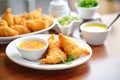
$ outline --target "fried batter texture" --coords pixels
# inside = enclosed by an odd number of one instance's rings
[[[31,13],[25,13],[27,12],[21,13],[23,14],[13,16],[11,12],[12,9],[11,8],[7,8],[5,12],[2,16],[2,19],[0,21],[0,27],[3,27],[1,28],[0,29],[0,35],[1,33],[0,37],[12,36],[18,35],[24,34],[28,33],[33,32],[47,28],[51,25],[52,25],[53,21],[54,21],[52,16],[46,15],[42,15],[42,9],[40,8],[37,9],[30,12]],[[16,33],[13,35],[13,34],[11,36],[11,33],[13,33],[13,31]],[[6,26],[8,28],[3,28]],[[10,33],[10,36],[9,34]]]
[[[22,25],[14,25],[10,27],[15,30],[20,34],[23,34],[30,33],[30,31],[26,26]]]
[[[0,35],[1,37],[14,36],[19,35],[19,33],[15,30],[9,27],[5,26],[1,26],[0,29]]]
[[[12,13],[11,15],[11,10],[13,9],[9,8],[8,8],[4,14],[3,13],[2,18],[4,21],[5,19],[9,27],[10,26],[14,25],[14,21]]]
[[[40,13],[42,13],[42,9],[40,8],[37,9],[32,11],[28,14],[27,18],[28,20],[31,19],[39,19],[42,14]]]
[[[74,54],[76,58],[80,57],[82,53],[83,54],[89,54],[89,51],[87,49],[83,48],[79,45],[77,44],[75,40],[69,37],[62,34],[59,34],[59,39],[65,53],[68,55]]]
[[[0,27],[3,26],[8,26],[7,22],[4,20],[0,20]]]
[[[40,62],[40,63],[45,64],[56,64],[62,62],[62,60],[63,58],[65,62],[67,59],[67,55],[60,49],[60,45],[59,41],[56,40],[53,34],[48,40],[49,44],[48,50],[48,54],[47,54],[46,58],[41,59]]]

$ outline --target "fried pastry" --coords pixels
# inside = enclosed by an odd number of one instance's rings
[[[35,10],[30,12],[27,17],[27,19],[36,19],[40,18],[42,11],[42,10],[43,9],[39,8]]]
[[[27,20],[25,24],[28,28],[30,30],[33,32],[36,31],[47,28],[47,26],[48,26],[44,20],[40,19],[36,19],[32,20]]]
[[[20,16],[14,16],[14,25],[23,25],[24,23],[24,19]]]
[[[24,25],[25,22],[27,18],[28,14],[27,13],[23,13],[23,14],[16,16],[12,17],[14,18],[14,25]]]
[[[3,13],[2,18],[4,21],[5,19],[8,25],[9,26],[10,26],[14,25],[14,21],[13,16],[11,13],[11,8],[8,8],[4,14]]]
[[[44,15],[43,17],[42,15],[42,20],[44,20],[48,26],[46,27],[49,27],[53,22],[53,17],[48,15]]]
[[[8,26],[7,22],[4,20],[0,20],[0,26]]]
[[[19,35],[22,34],[30,33],[30,31],[26,26],[22,25],[14,25],[12,26],[11,27],[11,28],[17,31],[18,31]]]
[[[79,45],[78,45],[74,39],[69,37],[62,34],[59,34],[59,39],[65,53],[68,55],[74,54],[77,59],[81,54],[89,54],[89,51],[87,49],[83,48]]]
[[[21,18],[26,20],[28,16],[29,15],[25,12],[21,14]]]
[[[48,38],[49,45],[48,49],[48,53],[46,57],[46,58],[41,59],[40,62],[40,63],[45,64],[56,64],[62,62],[62,58],[65,62],[67,59],[67,55],[60,49],[60,45],[59,41],[56,40],[53,34],[52,36],[50,36],[49,40]]]
[[[0,28],[0,37],[15,36],[20,34],[15,30],[9,27],[3,26],[1,27]]]

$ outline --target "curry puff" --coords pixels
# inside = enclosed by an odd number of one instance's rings
[[[56,64],[62,62],[62,58],[65,62],[67,60],[67,56],[60,48],[60,44],[58,40],[57,41],[54,35],[50,36],[50,38],[48,40],[49,44],[48,49],[48,55],[47,53],[46,58],[41,59],[40,62],[42,64]]]
[[[73,38],[66,36],[62,34],[59,34],[59,39],[61,44],[63,48],[63,50],[68,56],[72,54],[76,55],[75,56],[75,58],[77,58],[81,56],[83,54],[89,54],[89,51],[88,50],[84,48],[79,45],[78,44]]]
[[[4,20],[0,20],[0,27],[3,26],[8,26],[7,22]]]
[[[24,25],[14,25],[10,27],[15,30],[20,34],[23,34],[30,33],[30,30]]]
[[[42,10],[43,9],[39,8],[35,10],[30,12],[27,17],[27,19],[39,19],[42,14]]]
[[[10,36],[15,36],[20,34],[15,30],[9,27],[5,26],[1,26],[0,29],[0,37],[4,37],[7,36],[5,37]]]
[[[33,19],[35,20],[30,20],[26,21],[25,25],[29,28],[28,29],[32,31],[32,32],[37,31],[43,29],[44,29],[48,26],[45,21],[44,21],[41,19]]]
[[[33,32],[45,29],[49,27],[51,26],[49,25],[52,25],[54,21],[53,17],[49,15],[42,15],[42,9],[40,8],[34,10],[29,13],[27,13],[25,12],[19,15],[12,15],[12,10],[11,8],[7,8],[4,14],[3,14],[1,19],[0,20],[0,28],[1,26],[0,31],[0,37],[4,37],[13,36],[24,34]]]
[[[25,21],[25,19],[26,18],[22,17],[22,15],[18,16],[14,16],[14,25],[24,25]]]
[[[27,20],[25,23],[25,24],[28,28],[28,29],[32,31],[32,32],[44,29],[49,27],[53,22],[53,18],[50,16],[41,16],[41,18],[32,20],[31,18],[31,20]]]
[[[10,26],[14,25],[14,21],[13,16],[11,13],[11,8],[8,8],[4,14],[3,13],[2,18],[4,21],[5,19],[8,25],[9,26]]]

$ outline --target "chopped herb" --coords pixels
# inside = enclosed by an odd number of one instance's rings
[[[63,61],[64,64],[71,64],[74,58],[75,60],[76,56],[73,54],[72,54],[68,56],[68,58],[67,62]]]
[[[58,21],[61,26],[65,26],[70,24],[73,20],[79,20],[77,19],[79,18],[75,17],[64,16],[64,17],[58,20]]]
[[[83,7],[87,8],[96,7],[98,4],[97,0],[79,0],[77,5],[79,6],[77,7]]]
[[[73,54],[72,54],[68,56],[68,60],[65,62],[64,58],[60,55],[57,53],[55,54],[58,54],[59,58],[61,58],[62,62],[65,64],[71,64],[74,58],[75,60],[76,56]]]

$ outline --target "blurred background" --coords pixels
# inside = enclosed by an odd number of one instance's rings
[[[53,1],[51,0],[0,0],[0,15],[1,15],[5,12],[6,8],[11,7],[12,9],[12,13],[15,14],[19,14],[25,12],[29,12],[39,7],[41,7],[43,12],[43,14],[48,14],[48,9],[50,1]],[[115,13],[116,12],[120,12],[120,0],[98,0],[98,1],[100,5],[100,9],[99,7],[98,13],[102,15],[107,14]],[[76,11],[76,10],[74,6],[77,0],[67,0],[69,4],[69,6],[71,10],[72,11]]]

